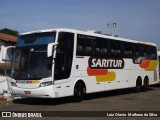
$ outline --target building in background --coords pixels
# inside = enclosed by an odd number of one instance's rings
[[[3,33],[0,33],[0,63],[4,63],[4,61],[2,59],[2,53],[4,48],[8,46],[14,46],[16,43],[18,38],[14,36]]]
[[[2,54],[5,47],[10,46],[15,46],[16,43],[18,38],[14,36],[3,33],[0,33],[0,95],[4,95],[3,94],[8,92],[8,88],[7,77],[5,74],[5,70],[7,69],[7,71],[10,71],[11,64],[2,60]]]

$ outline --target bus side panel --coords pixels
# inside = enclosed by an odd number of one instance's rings
[[[69,96],[73,95],[72,89],[73,90],[71,83],[71,81],[68,82],[64,82],[63,84],[63,82],[60,84],[56,84],[55,87],[55,96],[58,97],[62,97]]]
[[[128,88],[128,83],[131,76],[129,75],[127,70],[119,69],[121,70],[112,70],[115,71],[115,80],[110,81],[106,81],[105,84],[105,90],[111,90],[124,88]]]

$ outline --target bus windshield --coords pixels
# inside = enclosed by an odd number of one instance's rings
[[[54,43],[55,41],[56,32],[45,32],[41,33],[38,33],[26,34],[19,37],[14,54],[13,62],[12,66],[11,77],[17,80],[32,79],[32,80],[41,79],[46,77],[50,77],[52,72],[52,59],[47,57],[47,45],[50,43]]]
[[[11,77],[18,80],[25,79],[33,79],[31,80],[41,79],[46,77],[50,77],[52,72],[51,71],[52,59],[47,57],[47,45],[43,45],[45,46],[38,46],[32,47],[34,46],[26,47],[19,47],[15,49],[15,53],[13,63],[11,75]]]
[[[17,45],[17,47],[28,46],[43,45],[48,45],[50,43],[55,42],[55,40],[56,32],[46,32],[42,33],[38,33],[23,35],[19,37],[16,47]]]

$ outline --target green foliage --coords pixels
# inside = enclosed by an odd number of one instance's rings
[[[3,28],[5,29],[1,29],[0,32],[3,33],[11,35],[18,37],[18,34],[19,32],[15,30],[7,29],[9,28]]]

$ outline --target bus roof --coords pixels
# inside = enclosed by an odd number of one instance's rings
[[[60,32],[61,31],[66,32],[70,32],[82,34],[87,35],[98,37],[106,38],[111,39],[123,41],[127,42],[136,43],[148,45],[156,46],[156,44],[154,43],[149,42],[145,42],[134,40],[124,38],[116,37],[104,34],[95,33],[84,31],[77,30],[73,29],[63,28],[59,28],[57,29],[51,29],[39,30],[28,32],[22,33],[21,35],[33,34],[36,33],[51,32],[56,31]]]

